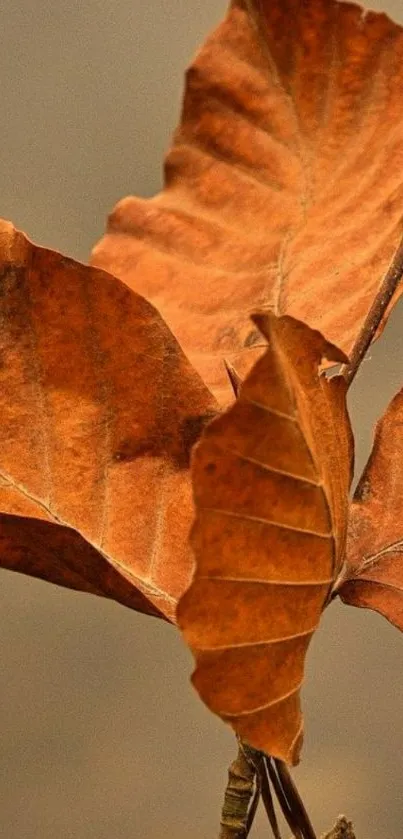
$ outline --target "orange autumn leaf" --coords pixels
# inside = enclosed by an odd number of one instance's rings
[[[193,581],[178,606],[178,622],[198,664],[192,680],[207,706],[232,725],[240,737],[264,752],[296,764],[303,738],[299,693],[303,677],[305,654],[344,558],[349,486],[351,480],[353,443],[345,402],[346,384],[342,377],[327,378],[317,372],[323,357],[336,363],[344,360],[342,352],[324,340],[321,334],[289,316],[255,315],[255,323],[268,342],[268,348],[245,380],[236,403],[207,426],[191,457],[196,517],[191,538],[197,564]]]
[[[250,325],[248,313],[264,306],[279,314],[290,314],[308,323],[349,355],[401,238],[403,207],[403,29],[387,17],[338,0],[234,0],[223,23],[207,40],[188,71],[182,116],[165,163],[165,189],[149,201],[131,196],[119,202],[109,219],[107,232],[94,251],[93,260],[152,301],[171,328],[193,365],[219,398],[228,401],[229,385],[222,363],[223,355],[243,377],[259,353],[260,336]],[[395,292],[392,305],[401,292],[402,286]]]
[[[355,492],[351,506],[348,536],[347,561],[338,592],[344,602],[351,605],[373,609],[386,617],[393,624],[403,631],[403,458],[403,389],[393,399],[382,419],[377,423],[372,453]]]
[[[0,222],[0,565],[47,579],[58,584],[111,597],[134,609],[173,620],[176,600],[186,585],[193,563],[186,539],[193,512],[188,465],[190,450],[207,418],[215,412],[215,403],[154,307],[109,274],[76,262],[50,250],[36,247],[6,222]]]

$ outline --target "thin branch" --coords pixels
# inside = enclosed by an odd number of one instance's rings
[[[246,749],[243,744],[239,742],[237,757],[230,766],[228,772],[228,781],[225,793],[221,817],[221,826],[219,839],[246,839],[252,825],[257,806],[255,786],[256,771],[256,765],[249,757]]]
[[[403,277],[403,237],[395,254],[392,262],[387,272],[365,320],[363,327],[350,355],[350,360],[348,364],[343,365],[340,372],[345,378],[349,386],[352,382],[365,355],[373,339],[396,289]]]
[[[273,760],[283,789],[287,797],[288,803],[304,839],[316,839],[316,835],[300,795],[286,764],[275,757]]]
[[[282,839],[276,816],[270,784],[272,784],[282,811],[295,839],[315,839],[315,834],[297,789],[285,763],[276,758],[270,757],[239,740],[237,757],[230,766],[222,813],[219,839],[247,839],[253,824],[260,796],[264,805],[272,831],[274,839]],[[330,832],[322,836],[322,839],[356,839],[351,823],[343,816],[339,816],[335,825]]]
[[[249,836],[250,831],[252,827],[255,817],[261,794],[261,785],[260,776],[257,771],[255,778],[255,787],[248,813],[246,827],[246,836]]]
[[[281,839],[281,835],[277,820],[270,786],[270,782],[266,764],[266,760],[263,754],[260,761],[259,772],[260,778],[262,799],[275,839]]]
[[[276,767],[271,757],[266,757],[265,760],[268,774],[284,817],[288,824],[295,839],[303,839],[303,835],[293,813],[280,780],[277,774]]]

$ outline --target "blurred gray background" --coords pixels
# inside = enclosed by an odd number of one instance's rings
[[[0,835],[12,839],[200,839],[216,838],[227,766],[235,753],[232,733],[203,707],[188,683],[192,660],[173,628],[96,597],[73,593],[5,571],[0,574],[1,637],[0,642]],[[147,196],[161,188],[161,158],[178,115],[184,68],[209,29],[220,19],[225,6],[223,0],[171,0],[165,3],[116,0],[113,4],[104,0],[2,0],[0,36],[1,103],[0,215],[12,220],[34,240],[84,260],[104,228],[105,215],[127,192]],[[358,839],[401,839],[403,824],[403,637],[379,616],[335,604],[328,611],[310,649],[303,699],[306,727],[304,755],[295,777],[319,834],[330,826],[340,811],[355,821]],[[352,389],[350,403],[358,441],[358,462],[361,469],[370,448],[373,423],[402,382],[402,306],[395,311],[382,342],[371,351]],[[403,9],[399,0],[379,0],[372,8],[384,9],[403,23]],[[254,837],[270,836],[265,819],[258,817]]]

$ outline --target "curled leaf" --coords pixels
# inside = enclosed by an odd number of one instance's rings
[[[178,621],[198,665],[192,680],[205,703],[231,725],[250,744],[291,763],[297,763],[302,740],[302,726],[299,697],[306,651],[344,557],[349,482],[352,474],[352,436],[345,404],[346,384],[342,377],[328,379],[317,371],[323,357],[337,362],[345,360],[342,352],[326,342],[323,336],[287,315],[279,319],[272,314],[255,316],[254,322],[268,342],[268,348],[247,377],[236,403],[207,427],[193,453],[192,470],[196,516],[191,538],[197,566],[192,584],[178,605]]]
[[[215,412],[215,402],[190,365],[154,307],[113,277],[48,250],[35,246],[6,222],[0,222],[0,566],[28,573],[67,586],[111,597],[135,609],[173,620],[177,596],[185,589],[193,565],[186,538],[193,513],[188,465],[191,449],[205,421]]]
[[[355,492],[349,515],[347,563],[337,591],[346,604],[373,609],[383,615],[394,625],[403,631],[403,463],[402,459],[403,443],[403,389],[393,398],[383,418],[377,423],[372,453]]]
[[[93,251],[94,263],[112,272],[153,302],[167,322],[197,370],[219,398],[226,401],[232,394],[222,363],[224,356],[243,378],[261,351],[262,338],[250,324],[248,313],[262,307],[303,320],[349,354],[400,241],[403,229],[403,170],[401,156],[403,137],[403,29],[387,17],[338,0],[234,0],[223,23],[206,41],[187,73],[182,117],[165,162],[165,190],[150,200],[129,197],[119,202],[109,219],[107,233]],[[392,306],[402,291],[401,285],[393,297]]]

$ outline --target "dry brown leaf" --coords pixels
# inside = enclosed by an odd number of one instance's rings
[[[272,314],[255,317],[255,323],[270,345],[247,377],[236,403],[206,428],[191,457],[196,515],[192,538],[196,561],[195,578],[179,604],[178,621],[198,663],[192,680],[207,706],[233,726],[240,736],[259,749],[292,763],[297,762],[302,740],[302,728],[299,693],[302,681],[305,653],[344,557],[348,491],[352,473],[353,441],[345,404],[346,384],[342,377],[327,378],[317,373],[322,358],[339,363],[345,356],[318,333],[288,316],[278,319]]]
[[[403,458],[403,389],[393,399],[385,414],[377,425],[372,453],[354,495],[349,518],[347,562],[339,590],[341,600],[351,605],[373,609],[385,616],[393,624],[403,631]]]
[[[231,392],[222,362],[223,355],[243,377],[258,354],[259,333],[250,327],[248,313],[266,305],[278,314],[288,313],[308,323],[349,354],[399,242],[403,228],[403,29],[382,14],[363,11],[359,6],[334,0],[240,0],[233,2],[224,23],[207,39],[188,72],[182,117],[165,164],[165,191],[148,201],[130,196],[119,203],[110,217],[107,233],[94,250],[93,263],[111,271],[155,304],[193,364],[221,401]]]
[[[156,309],[117,279],[51,251],[36,247],[6,222],[0,222],[0,564],[4,567],[29,573],[66,586],[109,596],[135,609],[172,620],[177,597],[186,587],[193,563],[186,540],[193,513],[188,465],[190,450],[206,420],[215,410],[215,402],[184,356]]]

